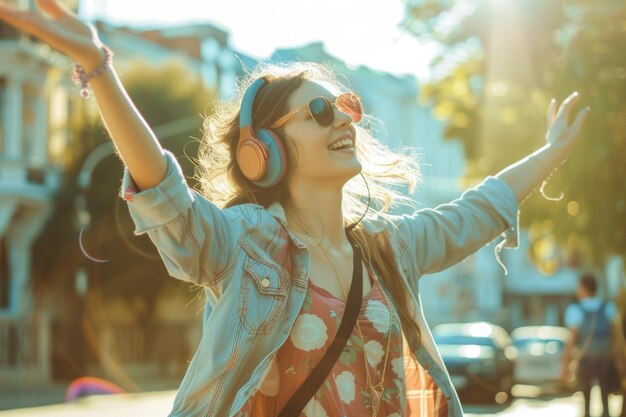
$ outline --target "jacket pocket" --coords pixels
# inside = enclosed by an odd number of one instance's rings
[[[237,310],[240,319],[246,331],[252,335],[262,335],[267,334],[285,308],[287,296],[287,278],[279,266],[262,258],[246,254],[244,261],[242,278]]]

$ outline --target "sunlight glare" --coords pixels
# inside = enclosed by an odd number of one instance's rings
[[[169,2],[153,2],[146,0],[127,1],[123,0],[84,0],[81,4],[81,15],[90,19],[103,18],[115,24],[153,27],[205,23],[211,24],[228,32],[230,45],[234,50],[258,58],[268,57],[277,49],[298,47],[322,40],[326,52],[337,57],[352,66],[364,65],[376,70],[397,74],[412,74],[422,79],[430,75],[429,63],[439,50],[435,44],[429,45],[402,31],[399,26],[405,14],[405,3],[398,0],[389,2],[348,0],[337,2],[330,0],[304,3],[285,0],[267,0],[263,2],[247,2],[236,0],[220,3],[218,7],[210,7],[207,3],[196,0],[178,0],[175,7]]]
[[[480,346],[476,345],[464,345],[459,349],[459,353],[463,356],[469,358],[475,358],[479,357],[481,350]]]
[[[492,332],[492,329],[490,325],[486,323],[482,322],[478,323],[474,323],[470,325],[469,326],[469,334],[470,334],[475,337],[487,337],[491,336]]]

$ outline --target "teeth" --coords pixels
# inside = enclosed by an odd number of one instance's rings
[[[335,150],[345,146],[351,146],[352,144],[352,140],[346,138],[334,143],[331,145],[329,147],[330,150]]]

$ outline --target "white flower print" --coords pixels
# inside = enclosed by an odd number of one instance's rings
[[[399,357],[397,358],[392,360],[391,363],[393,371],[395,372],[398,377],[402,377],[404,374],[404,361],[403,357]]]
[[[264,395],[269,396],[276,396],[279,391],[280,381],[280,377],[278,365],[276,359],[274,358],[271,365],[270,369],[260,388],[260,392]]]
[[[384,350],[382,345],[376,340],[371,340],[366,343],[364,347],[366,354],[367,359],[369,364],[373,367],[377,366],[380,362],[384,354]]]
[[[323,407],[318,401],[313,398],[308,402],[303,411],[306,417],[328,417],[328,415],[325,411]]]
[[[355,396],[355,377],[350,371],[345,371],[335,377],[335,382],[337,387],[338,393],[342,401],[346,404],[350,404],[354,400]]]
[[[365,317],[370,321],[371,321],[375,329],[382,334],[386,334],[389,330],[390,318],[389,314],[389,310],[386,305],[382,302],[378,300],[369,300],[365,312]]]
[[[290,335],[290,339],[296,348],[307,352],[313,350],[323,347],[328,338],[327,333],[327,327],[321,318],[312,314],[305,313],[299,316],[296,320]]]

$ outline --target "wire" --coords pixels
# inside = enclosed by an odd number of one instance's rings
[[[368,195],[367,207],[366,207],[365,211],[359,219],[353,224],[347,227],[346,230],[349,232],[353,230],[363,219],[366,215],[370,207],[371,203],[371,195],[369,185],[366,179],[362,173],[360,173],[360,174],[364,181],[367,189]]]

